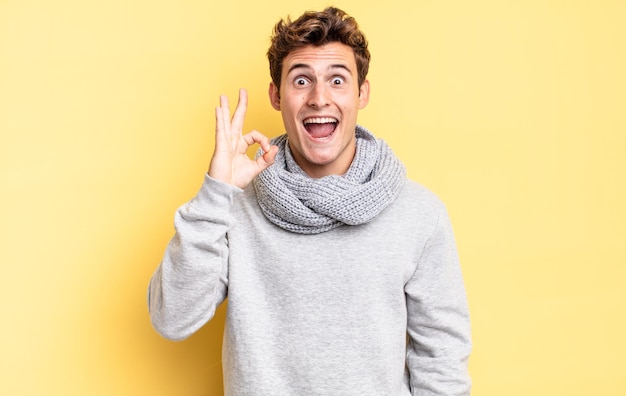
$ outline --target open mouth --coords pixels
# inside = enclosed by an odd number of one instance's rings
[[[303,122],[305,128],[312,138],[318,139],[322,139],[330,137],[334,132],[338,123],[337,119],[330,117],[309,117],[311,118],[306,118]]]

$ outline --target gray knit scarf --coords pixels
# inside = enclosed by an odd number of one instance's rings
[[[356,152],[355,157],[347,173],[343,175],[331,175],[317,179],[309,177],[296,163],[291,154],[286,134],[272,139],[272,143],[280,148],[274,164],[262,172],[255,178],[254,183],[259,204],[264,214],[271,222],[288,231],[303,234],[317,234],[333,229],[343,224],[354,225],[367,223],[377,215],[397,197],[406,178],[404,167],[385,142],[376,138],[365,128],[356,126]]]

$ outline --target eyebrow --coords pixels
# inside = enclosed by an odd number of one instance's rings
[[[293,70],[301,68],[306,69],[313,69],[310,65],[302,63],[297,63],[295,64],[294,64],[288,69],[287,74],[291,73]],[[342,64],[333,64],[329,66],[329,69],[337,69],[335,68],[343,69],[348,72],[351,73],[351,71],[346,65]]]

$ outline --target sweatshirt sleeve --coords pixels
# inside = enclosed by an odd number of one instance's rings
[[[468,371],[468,360],[471,348],[470,322],[465,290],[452,229],[445,207],[441,204],[439,217],[433,233],[426,243],[415,272],[405,287],[407,302],[408,319],[407,328],[409,339],[407,350],[407,365],[409,370],[411,387],[413,396],[465,396],[470,395],[471,383]]]
[[[156,331],[164,337],[173,340],[182,340],[194,333],[213,317],[216,309],[226,297],[228,285],[228,248],[227,233],[231,226],[231,210],[234,196],[243,191],[205,175],[204,183],[195,197],[177,210],[174,222],[176,232],[167,247],[162,261],[150,280],[148,294],[148,306],[152,324]]]

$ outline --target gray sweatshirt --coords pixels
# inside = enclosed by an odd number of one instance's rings
[[[393,395],[469,395],[471,386],[466,364],[471,348],[468,308],[452,230],[445,207],[436,196],[416,183],[408,181],[396,200],[368,224],[341,227],[320,234],[305,235],[288,232],[270,223],[261,212],[252,185],[242,190],[207,177],[197,196],[178,210],[175,217],[176,232],[150,282],[148,301],[153,326],[164,338],[181,340],[191,335],[212,318],[218,305],[229,297],[222,352],[225,395]]]

